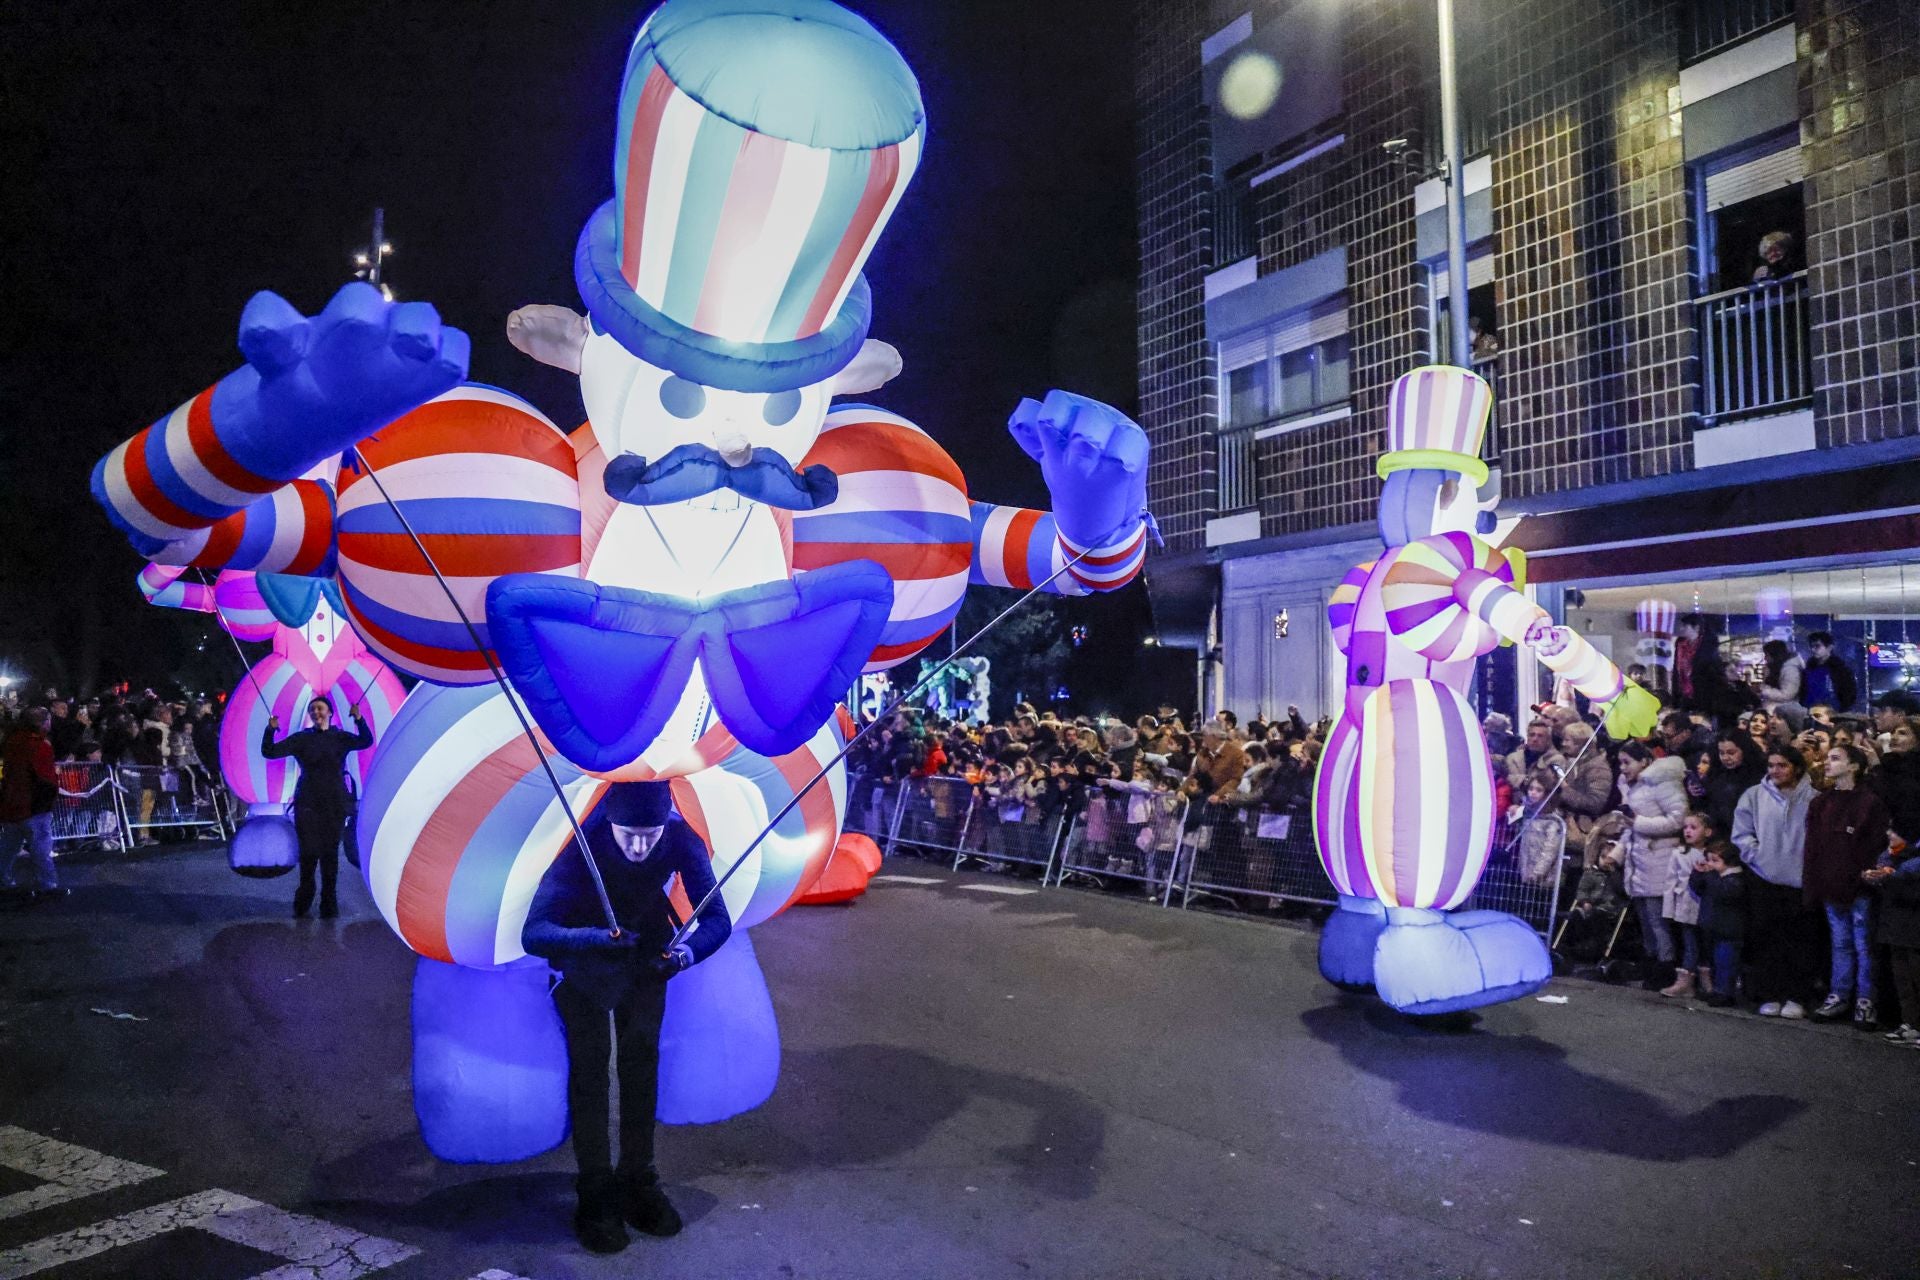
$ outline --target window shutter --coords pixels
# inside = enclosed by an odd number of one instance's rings
[[[1705,180],[1706,207],[1710,211],[1736,204],[1775,189],[1804,181],[1805,169],[1801,148],[1794,144],[1707,174]]]

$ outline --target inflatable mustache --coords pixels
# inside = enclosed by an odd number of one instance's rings
[[[780,454],[769,448],[755,448],[746,463],[730,464],[718,451],[707,445],[691,443],[678,446],[652,464],[638,455],[624,454],[607,462],[603,482],[607,492],[618,501],[640,505],[660,505],[694,498],[727,488],[751,500],[787,510],[810,511],[830,504],[837,498],[838,478],[827,466],[815,464],[797,473]]]

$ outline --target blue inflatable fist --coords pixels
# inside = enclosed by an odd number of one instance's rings
[[[1082,547],[1103,547],[1133,534],[1146,507],[1146,475],[1149,447],[1144,431],[1121,412],[1099,401],[1055,389],[1041,401],[1023,399],[1009,421],[1009,430],[1025,452],[1039,463],[1050,492],[1056,524],[1062,535]]]
[[[392,303],[371,285],[355,281],[341,288],[320,314],[308,319],[278,294],[262,291],[249,300],[241,318],[239,346],[248,364],[223,382],[213,403],[214,430],[233,457],[260,475],[291,479],[324,458],[343,451],[392,420],[458,385],[466,377],[470,345],[464,332],[443,325],[435,308],[424,302]]]

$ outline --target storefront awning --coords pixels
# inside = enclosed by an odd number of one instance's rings
[[[1869,555],[1920,549],[1920,465],[1894,464],[1857,471],[1821,474],[1638,499],[1604,506],[1524,516],[1506,541],[1526,551],[1530,581],[1566,582]]]

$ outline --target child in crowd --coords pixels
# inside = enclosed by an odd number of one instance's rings
[[[1509,811],[1509,823],[1519,823],[1518,866],[1521,879],[1530,884],[1550,884],[1557,878],[1566,843],[1567,823],[1559,811],[1558,778],[1551,770],[1536,769],[1527,777],[1524,803]]]
[[[1663,915],[1670,923],[1680,942],[1681,961],[1673,983],[1659,993],[1664,997],[1683,998],[1698,993],[1704,995],[1712,992],[1711,954],[1702,950],[1699,923],[1701,901],[1691,886],[1691,877],[1702,865],[1708,847],[1720,834],[1711,816],[1696,811],[1686,815],[1681,824],[1681,847],[1673,851],[1672,876],[1663,904]]]
[[[1690,875],[1690,889],[1699,901],[1699,931],[1712,957],[1712,971],[1717,977],[1717,987],[1705,996],[1706,1003],[1719,1007],[1732,1006],[1737,988],[1741,951],[1746,931],[1746,884],[1742,855],[1732,842],[1715,840],[1705,847],[1699,869]]]

